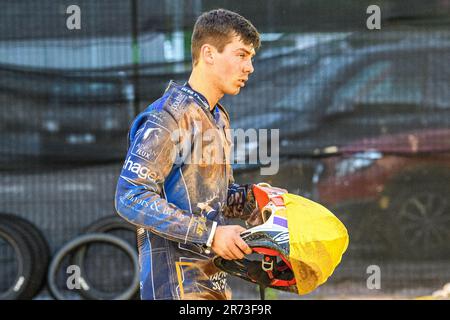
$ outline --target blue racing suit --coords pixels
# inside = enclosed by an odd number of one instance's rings
[[[134,119],[129,132],[129,143],[127,155],[118,181],[115,198],[115,207],[119,215],[137,227],[140,270],[141,299],[231,299],[231,291],[227,283],[226,274],[215,267],[211,259],[215,254],[205,252],[207,242],[211,242],[216,226],[226,224],[228,218],[239,218],[250,221],[257,211],[250,185],[238,185],[234,183],[230,159],[232,140],[229,128],[229,117],[225,109],[218,103],[211,112],[206,99],[187,85],[179,85],[171,81],[163,96],[148,107]]]

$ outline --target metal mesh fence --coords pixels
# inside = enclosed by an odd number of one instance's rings
[[[0,212],[12,213],[30,220],[42,230],[53,252],[100,218],[115,214],[113,200],[116,183],[127,148],[126,139],[128,128],[135,115],[160,96],[170,79],[183,83],[190,74],[190,37],[195,19],[202,11],[221,6],[240,12],[255,24],[262,34],[262,47],[254,61],[255,71],[239,96],[226,96],[222,101],[230,112],[232,128],[279,129],[280,164],[277,175],[262,176],[258,165],[235,165],[236,182],[268,182],[325,204],[344,222],[350,233],[350,246],[341,264],[327,283],[308,297],[384,295],[411,296],[427,294],[449,281],[450,244],[450,63],[449,5],[441,1],[412,1],[407,8],[396,1],[381,2],[381,30],[366,29],[368,1],[349,1],[343,6],[330,1],[247,1],[243,3],[236,1],[85,1],[77,0],[80,13],[80,29],[68,27],[75,11],[66,12],[73,1],[2,1],[0,36]],[[130,261],[121,255],[99,245],[97,254],[87,255],[91,281],[104,291],[114,292],[126,285]],[[6,242],[0,242],[0,288],[6,288],[16,265],[13,252]],[[234,279],[234,298],[256,298],[258,294],[253,285],[242,285]],[[377,290],[368,289],[369,266],[380,266],[383,286]],[[275,298],[295,298],[289,295],[274,293]],[[134,246],[135,238],[122,234]],[[47,298],[45,290],[39,297]],[[249,144],[248,150],[258,150]]]

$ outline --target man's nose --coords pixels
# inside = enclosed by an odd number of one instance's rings
[[[246,62],[245,68],[244,72],[245,70],[245,72],[250,74],[254,72],[254,68],[252,62],[252,60],[249,60],[247,64]]]

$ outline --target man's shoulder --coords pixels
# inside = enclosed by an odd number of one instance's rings
[[[178,122],[180,119],[188,109],[190,104],[188,100],[188,96],[182,92],[178,90],[166,90],[162,97],[161,97],[149,105],[142,113],[143,116],[148,117],[159,117],[164,118],[168,117],[169,119],[174,120]]]

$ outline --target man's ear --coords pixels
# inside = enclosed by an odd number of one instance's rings
[[[214,64],[214,58],[216,49],[212,45],[208,44],[203,44],[200,50],[200,54],[202,58],[205,62],[207,64]]]

